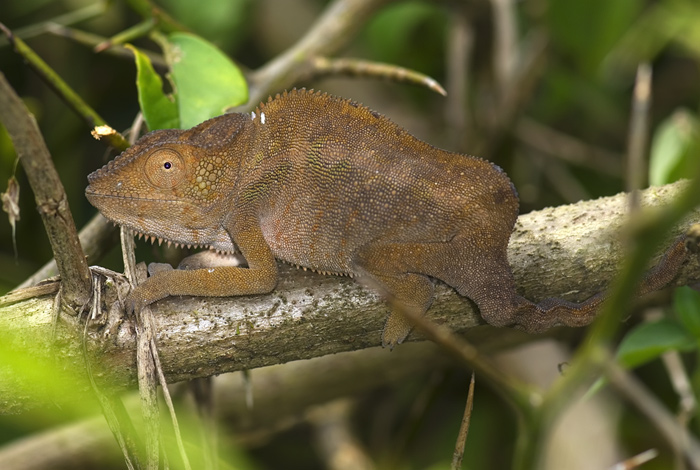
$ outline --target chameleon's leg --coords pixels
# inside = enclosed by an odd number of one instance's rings
[[[416,274],[402,274],[391,276],[382,276],[376,275],[372,276],[373,280],[379,283],[379,289],[383,294],[390,308],[390,313],[386,321],[382,335],[382,346],[392,348],[404,341],[412,329],[412,325],[404,315],[406,311],[419,315],[423,315],[429,307],[433,299],[434,284],[428,277]]]
[[[433,282],[425,273],[427,264],[433,265],[445,250],[445,244],[402,244],[373,245],[362,250],[355,259],[359,281],[380,292],[386,300],[391,310],[386,322],[382,337],[382,344],[391,348],[400,343],[408,336],[412,326],[402,312],[410,311],[421,316],[428,309],[433,300],[434,286]]]
[[[127,312],[138,311],[145,306],[171,295],[211,296],[218,297],[259,294],[271,292],[277,284],[278,275],[276,262],[258,227],[248,223],[247,230],[239,229],[232,233],[236,233],[235,239],[248,264],[247,268],[226,265],[188,270],[174,270],[160,271],[135,288],[129,295],[125,301]]]

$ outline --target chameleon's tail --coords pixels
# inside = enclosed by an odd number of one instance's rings
[[[487,322],[500,325],[513,324],[529,332],[541,332],[555,326],[571,326],[575,327],[587,325],[595,318],[601,305],[606,297],[606,292],[601,292],[580,303],[575,303],[556,298],[547,298],[536,304],[522,297],[515,292],[511,292],[512,298],[508,301],[501,298],[497,305],[490,301],[480,302],[476,300],[482,315]],[[684,235],[677,238],[657,264],[646,273],[637,290],[637,295],[643,295],[663,288],[676,278],[680,269],[687,258],[690,252],[697,252],[700,245],[700,225],[695,225]]]

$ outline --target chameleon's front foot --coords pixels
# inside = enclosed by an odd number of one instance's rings
[[[141,285],[134,287],[127,297],[124,302],[125,311],[127,315],[133,315],[141,312],[144,307],[149,304],[141,293],[140,290]]]
[[[162,274],[153,277],[149,277],[147,280],[133,288],[124,301],[125,310],[127,314],[133,314],[141,312],[144,307],[168,296],[169,292],[164,287],[168,285]]]

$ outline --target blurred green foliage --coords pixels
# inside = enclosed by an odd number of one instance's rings
[[[688,175],[698,162],[700,83],[700,3],[695,0],[597,0],[570,2],[555,0],[528,0],[517,3],[518,44],[526,44],[534,32],[545,33],[549,43],[534,90],[527,98],[521,114],[569,136],[588,147],[600,147],[622,156],[626,150],[631,91],[638,62],[651,61],[654,70],[649,182],[660,185]],[[178,98],[171,103],[161,89],[167,70],[150,67],[144,55],[138,55],[140,89],[135,86],[137,74],[133,57],[113,57],[49,32],[40,25],[64,15],[88,11],[100,2],[85,0],[8,0],[0,3],[0,20],[25,39],[67,82],[116,129],[128,130],[141,105],[150,129],[176,126],[175,105],[181,126],[185,128],[245,99],[242,71],[265,63],[278,53],[273,44],[288,44],[286,33],[306,29],[327,3],[319,0],[294,0],[293,16],[279,16],[282,0],[213,0],[205,2],[162,0],[157,3],[194,34],[169,37],[180,47],[204,48],[216,57],[211,69],[198,62],[180,76],[176,66],[172,71]],[[447,468],[464,403],[466,376],[450,373],[437,385],[419,420],[405,418],[424,386],[423,378],[383,394],[368,394],[357,417],[360,435],[378,461],[401,462],[401,468]],[[96,212],[83,197],[87,174],[114,156],[89,135],[89,130],[3,41],[0,46],[0,68],[36,116],[65,187],[79,227]],[[348,55],[397,64],[428,74],[444,83],[447,65],[446,50],[455,3],[411,0],[391,3],[372,18],[353,42]],[[592,197],[621,191],[625,177],[621,165],[619,175],[600,174],[594,166],[572,166],[516,138],[517,115],[492,158],[509,173],[523,195],[523,211],[572,201],[545,172],[549,163],[560,165],[584,193]],[[443,113],[448,101],[425,90],[365,80],[326,80],[322,84],[347,97],[367,96],[373,100],[364,102],[435,144],[451,147],[446,131],[451,119]],[[700,324],[697,291],[678,290],[671,318],[636,326],[622,342],[619,354],[624,364],[648,371],[664,351],[697,351]],[[17,227],[19,259],[15,263],[9,223],[0,223],[0,293],[13,288],[52,256],[25,177],[19,169],[21,219]],[[465,461],[467,468],[503,468],[511,461],[514,421],[497,397],[482,388],[475,408]],[[475,40],[468,81],[470,116],[478,124],[488,116],[493,84],[494,25],[487,2],[465,2]],[[308,429],[295,428],[240,457],[234,445],[225,459],[234,468],[280,468],[281,463],[297,462],[305,468],[321,468],[308,447]],[[70,26],[108,39],[142,20],[122,1],[105,2],[105,11]],[[41,425],[76,418],[71,410],[28,427],[29,419],[0,419],[0,439],[6,441],[41,429]],[[14,170],[15,152],[4,129],[0,128],[0,182],[8,181]],[[205,90],[221,101],[211,105],[205,114],[183,117],[182,106],[188,100],[203,98]],[[0,360],[19,368],[33,369],[39,377],[49,375],[46,366],[25,364],[21,355],[0,350]],[[223,69],[228,69],[224,82],[233,83],[228,97],[218,93],[218,84],[203,84]],[[698,358],[684,355],[696,387],[700,386]],[[140,50],[160,51],[158,44],[145,37],[132,42]],[[654,370],[651,386],[663,387],[667,380],[662,370]],[[669,468],[668,452],[646,468]],[[119,270],[122,266],[116,253],[100,263]],[[628,433],[630,450],[647,444]],[[397,445],[405,454],[391,455]],[[298,85],[315,86],[313,80]],[[145,103],[157,103],[155,111]]]
[[[655,321],[641,324],[629,332],[621,343],[618,352],[618,361],[627,368],[633,368],[645,364],[669,351],[690,351],[697,346],[696,341],[683,327],[679,322],[665,318]]]

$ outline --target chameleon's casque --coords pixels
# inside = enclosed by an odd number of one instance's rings
[[[505,173],[486,160],[441,150],[424,143],[383,116],[355,102],[304,90],[294,90],[263,103],[252,114],[225,114],[187,130],[165,130],[149,133],[103,168],[90,175],[86,196],[108,219],[149,236],[184,245],[200,245],[224,251],[240,249],[249,267],[220,267],[187,271],[162,271],[136,288],[127,299],[132,310],[171,295],[226,296],[271,292],[278,280],[275,258],[323,272],[358,276],[385,295],[392,309],[382,341],[392,346],[403,341],[411,328],[400,311],[425,312],[433,299],[433,278],[442,280],[476,302],[484,319],[494,325],[517,325],[533,332],[555,325],[582,325],[590,322],[603,296],[598,295],[579,305],[552,298],[535,305],[517,294],[505,251],[518,213],[518,196]],[[646,291],[659,288],[672,279],[686,254],[685,244],[679,239],[644,283]]]

